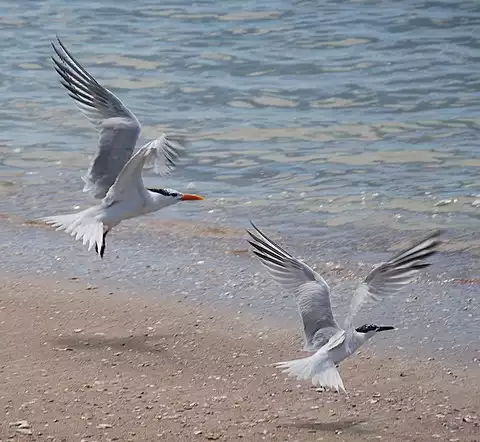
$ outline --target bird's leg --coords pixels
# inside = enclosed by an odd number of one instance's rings
[[[103,243],[100,252],[100,256],[103,260],[104,251],[105,253],[106,242],[106,238],[108,231],[109,230],[106,230],[103,235]]]
[[[107,230],[103,233],[103,237],[102,246],[99,254],[102,259],[105,251],[106,241],[106,236],[109,231]],[[96,243],[95,245],[95,250],[98,255],[98,247]]]

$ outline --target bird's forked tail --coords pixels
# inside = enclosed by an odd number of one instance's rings
[[[88,250],[90,250],[94,247],[101,257],[103,257],[104,245],[104,240],[106,232],[104,234],[104,224],[96,219],[97,212],[96,207],[93,207],[77,213],[40,218],[39,220],[56,228],[56,230],[63,230],[68,233],[77,240],[82,240],[84,245],[88,244]]]
[[[300,359],[276,363],[275,365],[280,368],[284,368],[283,372],[302,380],[312,379],[312,385],[317,385],[327,389],[346,392],[343,382],[333,362],[325,351],[321,349],[314,354],[312,356]]]

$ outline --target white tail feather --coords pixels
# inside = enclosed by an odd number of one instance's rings
[[[64,215],[44,217],[39,220],[56,228],[56,230],[63,230],[77,240],[81,239],[84,245],[88,244],[88,248],[89,252],[96,244],[99,252],[103,245],[103,236],[104,230],[103,223],[96,220],[95,213],[96,215],[95,207],[77,213]]]
[[[313,385],[317,385],[327,389],[346,392],[343,382],[333,362],[324,351],[320,350],[310,357],[300,359],[276,363],[275,365],[280,368],[284,368],[283,372],[298,379],[303,380],[311,379]]]

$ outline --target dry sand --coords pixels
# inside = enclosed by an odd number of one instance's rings
[[[288,378],[269,364],[303,355],[300,331],[266,328],[252,322],[247,315],[221,314],[170,300],[154,299],[146,293],[132,296],[91,287],[79,280],[33,279],[2,273],[0,300],[0,440],[69,441],[202,441],[206,440],[339,441],[480,441],[479,368],[462,369],[447,361],[385,358],[365,350],[342,365],[341,372],[349,395],[319,392],[308,383]]]

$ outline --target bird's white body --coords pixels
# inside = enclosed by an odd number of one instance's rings
[[[145,164],[154,163],[156,173],[167,174],[175,167],[175,162],[184,148],[180,143],[164,134],[134,151],[141,129],[139,122],[133,113],[111,92],[102,86],[84,69],[58,40],[61,50],[52,44],[58,59],[52,57],[57,71],[62,79],[62,83],[76,103],[80,110],[99,131],[97,153],[86,175],[82,177],[85,184],[83,191],[88,192],[95,198],[103,200],[99,204],[77,213],[47,217],[40,219],[60,230],[65,231],[89,246],[89,250],[94,246],[102,258],[105,248],[105,237],[107,232],[124,220],[154,212],[183,200],[201,200],[203,197],[181,193],[172,189],[145,189],[141,173]]]
[[[113,202],[104,201],[83,211],[71,214],[45,218],[45,220],[50,219],[54,219],[59,221],[63,217],[74,217],[77,219],[82,219],[84,223],[88,220],[102,224],[105,230],[110,230],[121,222],[128,219],[154,212],[177,202],[170,197],[165,197],[146,190],[145,194],[139,197],[117,200]]]
[[[134,199],[118,201],[110,205],[104,204],[101,205],[103,213],[102,215],[103,219],[102,222],[111,228],[120,223],[121,221],[145,214],[151,213],[176,203],[177,201],[170,197],[163,197],[147,190],[143,197]]]
[[[319,385],[332,389],[346,391],[343,382],[336,368],[341,362],[350,356],[369,339],[375,334],[375,332],[363,333],[359,333],[354,330],[347,334],[344,330],[339,330],[327,343],[322,346],[311,356],[306,358],[278,363],[276,365],[281,368],[285,368],[284,372],[303,380],[312,379],[313,385]]]
[[[85,212],[92,210],[91,214],[95,217],[98,222],[102,222],[109,230],[120,223],[121,221],[154,212],[178,202],[179,201],[169,196],[167,197],[150,191],[146,189],[140,194],[132,195],[126,198],[117,199],[112,202],[104,199],[101,204],[86,210]]]
[[[375,332],[363,333],[359,333],[352,329],[351,333],[345,333],[345,339],[338,345],[328,350],[328,355],[332,361],[336,364],[338,364],[350,356],[354,353],[369,339],[375,334]],[[325,348],[329,344],[325,344]],[[342,329],[342,333],[344,332]]]
[[[349,313],[342,329],[337,323],[333,315],[331,308],[329,287],[323,278],[309,266],[291,255],[271,240],[251,223],[256,233],[248,232],[252,239],[250,243],[254,248],[254,252],[272,276],[281,286],[294,292],[304,328],[305,345],[304,350],[315,353],[305,358],[277,363],[278,367],[283,368],[285,372],[300,379],[311,379],[313,384],[337,391],[346,391],[336,367],[379,331],[392,330],[392,326],[363,325],[355,330],[352,319],[363,304],[377,302],[387,295],[394,294],[413,279],[419,270],[429,265],[423,260],[436,252],[435,247],[441,243],[436,239],[440,232],[436,232],[409,248],[396,255],[388,261],[374,268],[370,273],[358,286],[351,300]]]

